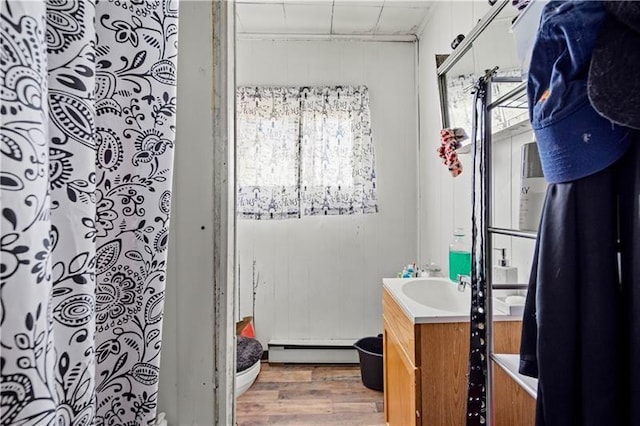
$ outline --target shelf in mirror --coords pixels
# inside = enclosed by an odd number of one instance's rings
[[[497,83],[492,86],[495,99],[488,107],[492,112],[492,137],[493,141],[497,141],[518,135],[531,130],[529,123],[526,83],[518,82],[508,82],[504,83]]]
[[[490,110],[496,108],[508,108],[513,109],[526,110],[528,107],[527,91],[526,90],[527,84],[523,82],[508,82],[500,84],[495,84],[493,91],[493,96],[497,95],[496,100],[486,107]]]
[[[511,123],[508,127],[503,128],[492,133],[492,142],[499,142],[516,136],[528,132],[532,132],[532,128],[528,117],[528,113],[525,112],[525,114],[517,120],[514,120],[512,125]]]
[[[503,141],[525,133],[532,132],[532,128],[529,120],[528,113],[525,111],[522,115],[513,118],[510,123],[505,127],[493,132],[492,135],[492,143],[499,143]],[[462,143],[460,147],[455,151],[459,154],[467,154],[471,152],[472,142],[470,138]]]

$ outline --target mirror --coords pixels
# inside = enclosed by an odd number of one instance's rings
[[[486,71],[497,67],[495,78],[514,80],[513,82],[494,85],[492,92],[493,98],[497,99],[521,85],[519,60],[516,54],[515,42],[511,31],[511,25],[518,13],[517,8],[505,7],[508,2],[501,2],[492,8],[463,42],[444,64],[438,70],[441,98],[443,127],[461,127],[470,135],[472,127],[473,95],[474,84]],[[493,131],[497,132],[527,119],[526,106],[526,97],[521,96],[505,107],[497,108],[493,115]]]

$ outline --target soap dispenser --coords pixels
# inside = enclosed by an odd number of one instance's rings
[[[465,234],[463,228],[455,228],[453,240],[449,247],[449,277],[452,282],[457,282],[459,276],[457,275],[470,276],[471,272],[471,255],[470,248],[465,239]]]
[[[497,266],[494,266],[492,275],[493,283],[502,284],[516,284],[518,280],[518,272],[516,267],[509,266],[509,262],[506,256],[506,248],[496,248],[494,249],[500,251],[500,257]]]

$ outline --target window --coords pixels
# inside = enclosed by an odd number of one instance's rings
[[[239,217],[259,219],[280,219],[304,216],[358,214],[377,212],[375,157],[371,133],[369,100],[367,87],[338,86],[334,87],[295,88],[285,87],[242,87],[237,90],[238,114],[238,180],[237,207]]]

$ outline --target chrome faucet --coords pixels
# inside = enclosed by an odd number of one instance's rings
[[[457,284],[458,291],[463,292],[464,292],[466,287],[471,285],[471,280],[470,276],[466,275],[462,275],[458,274],[457,277],[458,286]]]

